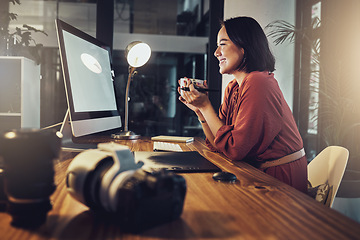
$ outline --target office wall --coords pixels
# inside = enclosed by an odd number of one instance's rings
[[[264,0],[224,0],[224,19],[239,16],[247,16],[255,18],[263,28],[269,23],[276,20],[284,20],[295,25],[295,0],[270,0],[272,1]],[[280,87],[284,94],[284,96],[288,103],[291,109],[293,109],[293,99],[294,77],[294,44],[284,44],[276,46],[272,43],[272,39],[269,39],[271,49],[276,59],[276,67],[275,76],[279,83]],[[223,90],[228,82],[234,78],[228,75],[224,75],[223,78]]]

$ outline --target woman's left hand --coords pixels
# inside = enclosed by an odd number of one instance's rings
[[[188,80],[185,87],[189,87],[190,91],[181,91],[180,87],[179,86],[178,91],[181,95],[179,98],[179,100],[189,107],[191,109],[196,112],[198,108],[199,109],[205,106],[210,103],[207,92],[203,93],[200,92],[195,89],[194,85],[190,83],[190,80]],[[204,85],[207,88],[207,84],[205,80]]]

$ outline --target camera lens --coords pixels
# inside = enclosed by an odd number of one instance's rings
[[[0,154],[3,158],[4,164],[4,187],[8,202],[7,210],[12,216],[12,224],[16,226],[25,227],[30,227],[37,226],[43,223],[46,219],[47,212],[52,208],[49,198],[56,188],[54,181],[54,176],[53,159],[57,157],[61,146],[61,139],[57,136],[55,131],[48,130],[44,131],[31,129],[21,129],[5,132],[0,138]]]

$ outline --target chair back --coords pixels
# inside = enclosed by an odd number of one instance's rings
[[[331,193],[330,206],[331,208],[335,197],[344,174],[348,159],[349,155],[349,151],[345,148],[340,146],[328,146],[317,155],[308,165],[308,179],[312,186],[317,186],[321,184],[328,183],[332,189]]]

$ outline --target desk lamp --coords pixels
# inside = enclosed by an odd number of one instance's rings
[[[140,137],[140,135],[138,135],[128,129],[128,110],[129,92],[130,84],[133,78],[136,73],[136,68],[140,67],[147,63],[150,57],[151,53],[151,49],[148,44],[144,43],[140,41],[133,41],[126,47],[125,52],[125,56],[128,62],[129,66],[129,72],[125,96],[125,105],[124,130],[119,133],[121,134],[113,134],[112,137],[118,139],[136,139]]]

